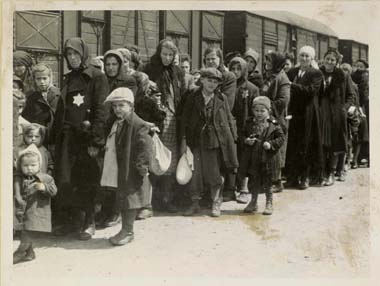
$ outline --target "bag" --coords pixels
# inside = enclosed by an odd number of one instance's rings
[[[194,169],[193,159],[193,155],[189,148],[187,146],[187,151],[182,155],[178,163],[176,171],[176,177],[178,184],[183,185],[187,184],[191,179],[192,177],[192,172]]]
[[[149,168],[152,173],[159,176],[162,175],[169,169],[171,161],[171,151],[167,148],[164,145],[161,141],[157,134],[155,133],[152,138],[153,140],[153,158],[151,159]]]

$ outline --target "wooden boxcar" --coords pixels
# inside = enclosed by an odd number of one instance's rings
[[[317,60],[321,58],[329,47],[338,48],[338,37],[330,28],[315,20],[310,19],[285,11],[230,11],[225,12],[224,45],[224,53],[238,51],[243,54],[248,48],[252,48],[262,55],[271,50],[279,51],[285,53],[292,53],[296,55],[298,50],[305,45],[309,45],[315,47]],[[263,67],[260,64],[258,68]]]
[[[203,52],[208,46],[221,47],[225,53],[236,51],[243,53],[248,48],[252,48],[264,55],[269,50],[274,50],[296,54],[301,46],[310,45],[316,49],[317,59],[321,59],[329,47],[338,48],[338,39],[335,33],[328,27],[317,21],[282,11],[195,11],[191,10],[159,11],[152,10],[148,11],[121,10],[107,11],[98,10],[96,11],[16,11],[14,15],[14,50],[25,50],[31,53],[38,62],[44,61],[52,66],[55,78],[55,84],[59,85],[62,75],[66,70],[62,56],[62,49],[65,40],[71,37],[83,37],[88,44],[91,56],[101,55],[109,49],[133,44],[139,47],[142,60],[146,62],[153,55],[160,40],[166,38],[172,39],[178,47],[181,54],[190,54],[193,68],[201,68]],[[339,45],[341,52],[353,61],[368,57],[368,46],[349,40],[343,40]]]
[[[344,63],[348,63],[351,65],[355,64],[357,60],[362,59],[366,60],[368,63],[368,45],[351,40],[341,39],[343,40],[339,40],[339,50],[340,52],[343,56],[343,61]]]

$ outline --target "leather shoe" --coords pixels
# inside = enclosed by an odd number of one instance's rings
[[[253,213],[257,211],[258,209],[258,207],[257,202],[255,202],[251,201],[244,210],[245,213]]]
[[[270,187],[272,188],[271,192],[272,190],[272,193],[278,193],[283,191],[284,187],[282,182],[280,181]]]
[[[199,203],[198,201],[193,201],[191,205],[183,214],[185,216],[193,216],[195,214],[200,212],[200,208]]]
[[[306,190],[309,186],[309,179],[307,178],[305,179],[303,179],[299,185],[298,189],[299,188],[301,190]]]
[[[213,203],[212,207],[211,216],[214,217],[219,217],[221,215],[220,204],[219,202],[214,202],[216,203]]]
[[[24,258],[24,261],[31,261],[35,259],[36,257],[34,250],[32,246],[32,245],[27,249],[26,254]]]
[[[83,241],[90,240],[95,233],[95,227],[94,225],[90,225],[88,228],[78,234],[78,239]]]
[[[242,192],[241,191],[237,197],[236,196],[236,201],[239,203],[244,204],[248,203],[249,199],[248,193]]]
[[[152,210],[147,208],[142,208],[144,209],[141,209],[137,215],[136,220],[142,220],[147,219],[153,216],[153,212]]]
[[[335,178],[334,173],[331,173],[327,179],[324,185],[326,186],[330,186],[334,184],[335,182]]]
[[[121,246],[131,242],[134,240],[134,233],[132,232],[128,232],[122,229],[119,233],[109,239],[110,243],[115,246]]]
[[[113,214],[113,215],[105,220],[104,225],[106,227],[111,227],[116,225],[120,223],[121,221],[121,215],[119,214]]]

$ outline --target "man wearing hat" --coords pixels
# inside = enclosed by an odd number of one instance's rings
[[[150,188],[148,174],[149,162],[153,152],[153,141],[149,133],[150,129],[150,125],[139,117],[134,111],[134,97],[132,91],[127,88],[121,87],[114,90],[106,99],[104,103],[111,104],[113,112],[108,120],[105,128],[107,137],[104,159],[104,165],[100,183],[102,187],[113,188],[118,193],[116,194],[121,206],[122,228],[119,233],[109,239],[110,243],[116,246],[126,244],[130,242],[134,239],[133,226],[138,210],[148,204],[150,199],[147,191],[143,188]],[[100,211],[100,205],[96,204],[96,210]]]
[[[235,122],[230,110],[226,96],[217,91],[217,87],[222,81],[222,74],[215,68],[206,68],[201,70],[201,87],[189,95],[184,106],[181,135],[182,135],[181,153],[184,154],[187,145],[191,150],[194,156],[194,171],[192,179],[189,184],[189,190],[192,203],[190,207],[185,211],[184,215],[191,216],[200,211],[199,202],[204,189],[209,189],[212,201],[212,211],[211,215],[215,217],[220,216],[220,208],[222,201],[221,189],[225,176],[228,172],[232,172],[236,171],[238,164],[236,146],[237,135]]]

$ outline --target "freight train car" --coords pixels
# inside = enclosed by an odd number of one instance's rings
[[[339,41],[339,50],[340,52],[343,56],[343,62],[346,63],[353,65],[360,59],[366,60],[368,63],[368,45],[351,40],[342,39],[340,40]]]
[[[309,45],[314,47],[316,51],[316,59],[321,59],[329,47],[334,48],[338,48],[338,38],[335,32],[325,25],[315,20],[306,18],[289,12],[283,11],[229,11],[225,13],[224,38],[224,53],[236,51],[243,53],[249,48],[253,48],[262,55],[266,53],[270,50],[274,50],[284,53],[291,53],[295,56],[300,48],[305,45]],[[259,64],[259,69],[263,66]]]
[[[142,59],[145,63],[152,56],[160,40],[166,38],[172,39],[178,47],[181,54],[190,54],[193,68],[201,68],[203,52],[208,46],[214,46],[222,48],[224,52],[238,51],[242,53],[250,47],[263,54],[270,50],[274,50],[296,54],[300,47],[307,44],[313,46],[316,50],[318,59],[322,58],[324,53],[330,47],[338,48],[338,39],[335,33],[328,27],[315,20],[302,17],[295,14],[283,11],[180,11],[146,11],[120,10],[106,11],[98,10],[96,11],[16,11],[14,15],[14,50],[25,50],[31,53],[37,62],[46,62],[52,66],[55,77],[55,84],[59,85],[62,75],[67,70],[62,60],[62,48],[65,40],[71,37],[82,37],[89,45],[91,56],[101,55],[109,49],[133,44],[139,47]],[[343,40],[340,46],[343,53],[350,56],[351,60],[368,57],[368,46],[348,40]]]

